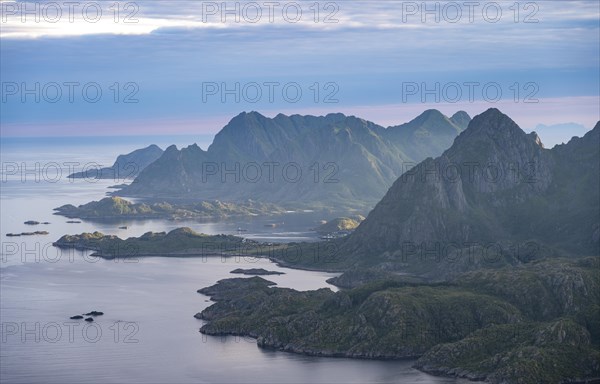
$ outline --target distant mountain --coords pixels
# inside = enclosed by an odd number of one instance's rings
[[[461,131],[466,129],[471,120],[471,118],[466,112],[462,111],[457,111],[450,119],[450,121],[455,125],[460,128]]]
[[[536,126],[535,131],[541,138],[547,147],[551,148],[557,145],[567,143],[571,138],[583,136],[589,129],[585,128],[583,125],[574,123],[565,123],[561,124],[549,125],[539,124]]]
[[[437,155],[450,146],[469,118],[463,111],[450,118],[431,109],[405,125],[386,128],[359,118],[338,113],[320,117],[280,114],[273,118],[268,118],[256,112],[242,113],[231,120],[216,136],[211,146],[205,151],[194,145],[179,150],[174,146],[169,147],[161,157],[142,171],[131,185],[116,193],[121,196],[145,197],[167,199],[221,200],[226,201],[253,200],[294,206],[359,208],[372,207],[385,193],[394,180],[407,169],[427,157]]]
[[[484,259],[513,263],[525,255],[532,258],[548,256],[553,252],[580,255],[600,255],[600,122],[582,138],[574,138],[567,144],[546,150],[535,133],[526,134],[507,116],[496,109],[490,109],[472,120],[467,129],[458,136],[451,147],[436,159],[429,158],[399,178],[356,231],[339,245],[347,265],[393,265],[401,270],[424,271],[433,267],[428,261],[436,262],[437,273],[445,273],[463,263],[477,264],[464,249],[473,248]]]
[[[70,178],[105,179],[123,180],[124,179],[132,179],[137,176],[140,172],[150,164],[158,159],[163,153],[162,149],[155,145],[151,145],[145,148],[136,150],[128,154],[118,156],[114,164],[110,167],[100,168],[91,168],[87,171],[75,173],[68,176]]]
[[[466,128],[470,120],[470,118],[466,112],[458,112],[450,119],[437,110],[432,109],[424,112],[419,116],[410,122],[397,126],[389,128],[389,133],[394,142],[401,143],[402,147],[407,155],[412,159],[416,161],[420,161],[431,156],[436,156],[440,154],[449,147],[458,134]]]

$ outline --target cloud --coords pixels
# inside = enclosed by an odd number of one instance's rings
[[[571,27],[575,24],[596,30],[599,11],[594,2],[584,1],[554,2],[547,1],[520,3],[506,3],[490,1],[472,2],[418,2],[389,0],[381,3],[369,1],[281,1],[277,2],[257,1],[187,1],[183,0],[163,1],[146,0],[130,1],[93,1],[67,2],[13,1],[1,0],[2,28],[0,38],[27,39],[46,37],[61,37],[103,34],[126,35],[148,35],[166,28],[189,30],[194,29],[226,29],[243,33],[246,29],[273,26],[284,27],[297,32],[305,30],[336,31],[348,30],[371,31],[416,31],[427,30],[471,37],[480,36],[492,40],[499,33],[504,34],[525,29],[534,35],[521,37],[535,38],[537,42],[554,38],[543,32],[557,26]],[[449,37],[439,35],[438,39],[445,40]]]
[[[294,23],[289,21],[292,10],[284,17],[281,12],[287,1],[281,1],[271,21],[264,7],[262,18],[253,24],[243,19],[235,23],[235,15],[206,12],[208,1],[118,1],[118,23],[114,19],[114,1],[80,2],[79,11],[87,4],[102,4],[103,16],[96,24],[83,19],[80,11],[71,24],[67,13],[56,23],[28,21],[23,24],[20,13],[8,5],[35,8],[35,1],[0,1],[2,6],[0,65],[3,81],[27,85],[72,82],[102,84],[105,103],[23,103],[18,94],[3,104],[0,120],[3,132],[9,125],[34,130],[36,125],[99,121],[109,114],[117,121],[226,119],[242,110],[306,110],[321,108],[350,112],[365,105],[367,115],[381,106],[402,104],[402,83],[494,82],[501,83],[508,99],[511,84],[534,82],[539,86],[538,98],[597,97],[600,83],[600,35],[597,3],[588,1],[550,2],[521,2],[517,23],[511,2],[502,2],[503,17],[495,24],[481,12],[487,2],[480,2],[472,23],[465,14],[456,24],[443,19],[436,23],[433,16],[408,11],[407,5],[421,6],[423,2],[375,1],[301,2],[304,18]],[[202,84],[206,82],[226,83],[229,88],[237,83],[298,82],[305,91],[302,103],[244,103],[202,102]],[[118,83],[121,87],[130,82],[139,85],[139,105],[110,104],[112,84]],[[330,106],[311,102],[311,85],[318,83],[323,97],[323,85],[331,81],[339,86],[339,103]],[[554,122],[574,121],[589,122],[590,110],[572,109],[583,114],[579,120],[559,107],[566,119],[556,118]],[[390,122],[396,119],[392,108],[380,113]],[[538,105],[539,116],[552,116],[553,110],[542,111]],[[319,8],[317,24],[313,7],[316,2]],[[235,3],[228,2],[228,9],[235,9]],[[442,2],[439,9],[453,2]],[[240,2],[240,8],[252,2]],[[400,110],[414,108],[404,105]]]
[[[384,126],[398,125],[411,120],[427,109],[437,109],[449,116],[460,110],[464,110],[473,117],[492,107],[497,108],[508,115],[522,128],[528,132],[534,129],[539,124],[553,125],[568,122],[576,122],[590,129],[600,120],[600,97],[584,97],[542,98],[535,104],[516,103],[506,100],[495,103],[488,103],[480,101],[469,103],[424,103],[339,106],[293,107],[270,109],[256,108],[257,111],[271,118],[282,112],[287,115],[298,114],[323,115],[336,112],[357,116]],[[110,117],[63,122],[54,122],[50,121],[33,123],[19,122],[2,124],[2,136],[47,136],[51,133],[57,136],[139,135],[162,134],[189,134],[200,135],[215,134],[232,118],[245,109],[239,109],[229,113],[217,112],[200,116],[184,118],[178,117],[121,119]],[[581,131],[577,130],[572,135],[580,135]],[[570,132],[565,132],[565,137],[570,138]],[[543,132],[538,132],[543,139]]]

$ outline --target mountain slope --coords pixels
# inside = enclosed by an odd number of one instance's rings
[[[341,253],[352,255],[349,259],[359,264],[376,264],[386,262],[398,265],[406,262],[408,256],[443,258],[473,244],[483,249],[492,247],[500,253],[513,253],[514,258],[519,259],[519,249],[509,249],[524,244],[533,244],[537,247],[548,246],[570,254],[599,255],[600,179],[600,123],[582,138],[576,138],[551,150],[545,149],[535,134],[526,134],[508,117],[496,109],[490,109],[472,120],[467,129],[458,136],[453,145],[438,158],[426,160],[399,178],[356,231],[341,244]]]

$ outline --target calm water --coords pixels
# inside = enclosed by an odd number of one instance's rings
[[[330,218],[318,213],[293,213],[275,218],[243,219],[214,223],[158,221],[66,224],[67,219],[52,214],[52,209],[66,203],[79,204],[102,198],[114,180],[106,180],[90,183],[83,180],[70,181],[51,172],[50,163],[78,162],[83,164],[94,161],[110,166],[116,156],[147,144],[143,142],[104,141],[91,143],[74,141],[67,143],[55,142],[45,146],[27,141],[12,142],[2,147],[1,219],[2,249],[0,268],[0,320],[2,327],[0,381],[4,383],[88,383],[241,382],[264,383],[454,383],[458,381],[429,376],[411,368],[411,362],[375,361],[309,357],[259,349],[253,339],[229,337],[206,337],[197,332],[203,322],[192,316],[211,304],[205,296],[196,293],[197,289],[214,284],[217,280],[234,276],[229,273],[232,269],[255,267],[284,271],[285,275],[267,277],[280,286],[306,290],[324,287],[335,288],[324,281],[334,274],[283,269],[265,260],[238,258],[141,258],[136,261],[110,261],[89,257],[89,253],[73,252],[60,253],[50,244],[64,234],[98,230],[123,237],[140,235],[148,231],[165,231],[184,225],[205,233],[235,233],[239,226],[248,229],[244,236],[270,241],[315,240],[315,234],[310,231],[316,220]],[[92,310],[104,311],[105,315],[92,324],[69,320],[69,316],[85,313]],[[30,170],[39,162],[42,175],[36,180],[33,174],[22,175],[7,165],[24,162]],[[48,236],[6,238],[5,233],[44,230],[51,232]],[[52,224],[32,227],[23,224],[27,220],[48,221]],[[264,223],[277,223],[277,228],[265,228]],[[117,228],[127,224],[127,231]]]

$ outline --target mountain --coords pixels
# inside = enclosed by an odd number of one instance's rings
[[[70,178],[107,179],[113,179],[118,180],[127,179],[131,179],[138,175],[143,169],[163,155],[163,150],[155,145],[151,145],[145,148],[139,149],[127,154],[118,156],[115,162],[111,167],[99,168],[91,168],[87,171],[75,173],[68,176]]]
[[[405,271],[439,273],[449,273],[452,269],[473,268],[486,264],[499,266],[539,257],[563,254],[574,255],[600,255],[600,122],[582,138],[574,138],[567,144],[545,149],[536,133],[527,134],[508,117],[496,109],[490,109],[470,121],[468,128],[457,137],[452,146],[436,159],[429,158],[401,176],[358,228],[338,245],[345,265],[392,267]]]
[[[232,119],[216,136],[211,146],[205,151],[194,145],[179,150],[174,146],[169,147],[161,157],[142,171],[131,185],[116,193],[121,196],[128,196],[152,198],[238,201],[249,199],[273,203],[309,207],[350,207],[359,208],[372,207],[384,194],[394,180],[408,168],[427,157],[438,155],[451,144],[469,118],[465,112],[457,114],[455,119],[448,118],[437,111],[428,111],[405,125],[386,128],[359,118],[338,113],[325,116],[278,115],[271,119],[256,112],[242,113]]]
[[[457,135],[466,128],[470,120],[470,118],[466,112],[458,112],[450,119],[437,110],[431,109],[424,112],[419,116],[413,120],[402,125],[389,128],[389,133],[393,138],[395,142],[401,143],[406,154],[414,160],[419,161],[431,156],[437,156],[447,149]]]

